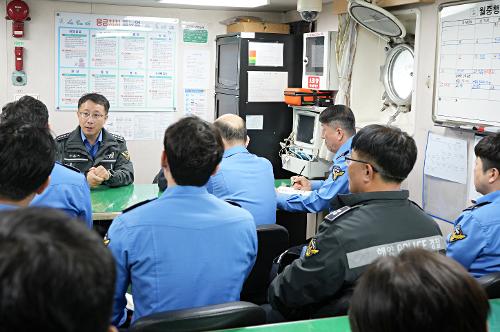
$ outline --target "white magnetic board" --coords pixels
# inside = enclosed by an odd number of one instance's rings
[[[435,122],[446,122],[450,123],[480,125],[500,127],[500,0],[493,1],[469,2],[459,2],[441,5],[439,12],[439,19],[436,74],[433,117]]]

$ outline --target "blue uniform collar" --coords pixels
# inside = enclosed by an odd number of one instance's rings
[[[500,201],[500,190],[496,191],[495,191],[480,197],[474,202],[477,204],[483,203],[485,202],[489,202]]]
[[[11,204],[1,203],[0,204],[0,211],[4,211],[13,210],[19,208],[19,206]]]
[[[82,129],[80,127],[80,132],[82,140],[86,145],[90,145],[90,143],[84,134]],[[102,135],[103,137],[102,128],[97,139],[94,145],[98,143],[102,142]]]
[[[238,153],[248,153],[248,150],[243,146],[239,145],[231,148],[224,151],[223,158],[226,158]]]
[[[336,153],[333,159],[334,162],[342,157],[343,157],[349,153],[351,149],[351,146],[353,137],[350,137],[339,149]]]
[[[198,186],[185,186],[178,185],[171,187],[169,186],[164,192],[161,196],[161,198],[170,197],[170,196],[187,195],[197,195],[208,194],[208,192],[206,188],[206,186],[196,187]]]

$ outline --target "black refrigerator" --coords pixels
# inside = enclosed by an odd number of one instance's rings
[[[275,178],[288,178],[294,174],[282,169],[279,154],[280,147],[279,142],[288,137],[292,130],[292,109],[282,101],[270,102],[248,102],[248,72],[288,72],[288,87],[300,87],[302,74],[302,35],[289,35],[269,33],[235,33],[216,36],[217,58],[216,64],[215,109],[216,117],[227,113],[240,115],[244,120],[253,115],[263,117],[263,124],[262,129],[255,130],[249,129],[250,144],[247,149],[256,155],[267,158],[272,163]],[[274,43],[280,47],[271,47],[271,49],[283,50],[282,65],[267,66],[265,60],[263,66],[254,60],[261,55],[253,53],[249,54],[249,49],[258,46],[267,45],[259,43]],[[265,83],[261,89],[266,89]]]

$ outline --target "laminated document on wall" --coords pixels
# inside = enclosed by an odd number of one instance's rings
[[[467,141],[459,139],[446,137],[429,132],[425,158],[424,174],[459,183],[463,184],[467,184]]]
[[[283,51],[284,43],[273,43],[253,42],[249,42],[249,61],[248,66],[260,66],[279,67],[283,67]]]
[[[284,91],[288,84],[288,72],[252,71],[248,71],[248,102],[284,102]]]

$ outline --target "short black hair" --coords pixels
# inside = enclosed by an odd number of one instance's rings
[[[247,136],[247,131],[244,120],[242,118],[243,126],[234,127],[226,121],[216,120],[213,125],[218,129],[223,139],[229,142],[239,141],[246,142]]]
[[[218,130],[211,124],[196,117],[191,116],[182,119],[168,127],[164,136],[164,149],[167,156],[170,172],[178,185],[201,186],[205,185],[213,172],[222,159],[224,149],[221,136]]]
[[[403,331],[412,332],[429,331],[452,332],[486,332],[489,307],[487,296],[482,288],[460,264],[445,256],[418,248],[405,250],[398,256],[388,256],[377,259],[365,272],[359,280],[352,296],[350,306],[349,317],[352,332],[396,332]]]
[[[370,125],[361,129],[354,137],[352,141],[352,149],[370,162],[378,169],[383,180],[390,182],[395,182],[400,183],[406,178],[413,168],[417,157],[417,147],[414,139],[400,129],[392,126],[376,125]]]
[[[37,127],[30,124],[19,124],[12,121],[0,122],[0,198],[4,198],[15,201],[20,201],[36,191],[47,179],[53,169],[55,161],[55,143],[48,128]]]
[[[0,299],[0,331],[40,331],[106,332],[110,324],[115,281],[115,263],[109,250],[104,246],[103,241],[95,232],[86,228],[82,223],[71,219],[63,212],[46,208],[26,208],[0,213]]]
[[[107,115],[110,107],[110,104],[106,97],[100,94],[96,93],[89,93],[84,95],[79,99],[78,104],[78,109],[79,109],[81,105],[90,100],[91,101],[96,104],[103,106],[105,110],[105,112]]]
[[[17,101],[6,104],[2,109],[2,113],[0,115],[0,121],[15,121],[19,123],[26,123],[42,127],[48,127],[49,114],[46,105],[42,102],[30,96],[26,95],[21,98]]]
[[[488,169],[495,168],[500,172],[500,132],[494,136],[487,136],[482,139],[478,143],[475,147],[475,155],[481,159],[483,166],[483,172],[486,172]]]
[[[356,133],[355,124],[355,117],[351,109],[344,105],[334,105],[328,107],[321,112],[319,118],[320,123],[330,125],[337,125],[350,134],[348,135],[353,135]]]

